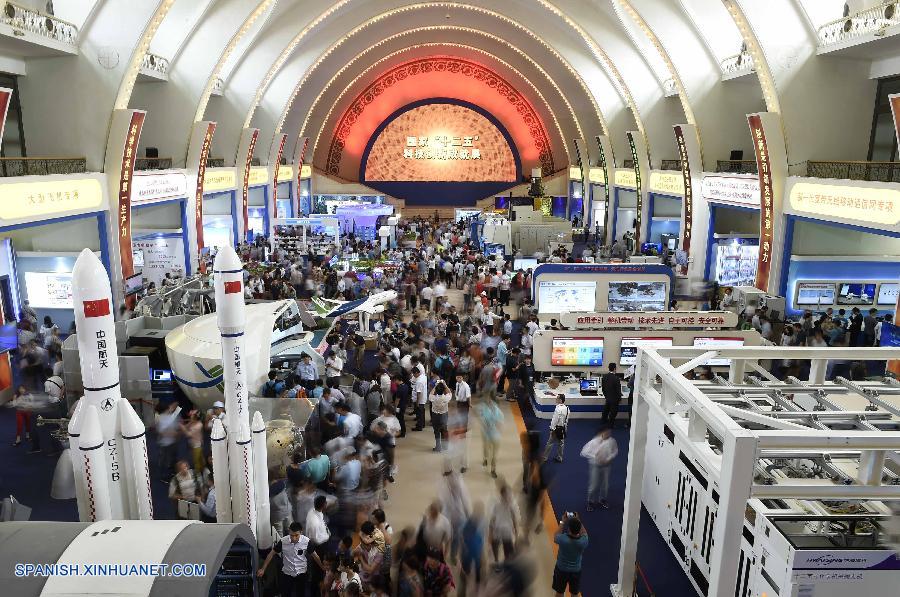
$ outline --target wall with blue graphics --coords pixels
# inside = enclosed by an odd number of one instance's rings
[[[837,284],[844,282],[855,282],[863,280],[875,280],[900,281],[900,261],[890,262],[886,261],[840,260],[835,259],[827,261],[804,261],[791,259],[789,263],[786,295],[788,307],[786,314],[796,316],[802,312],[793,308],[793,303],[796,292],[796,284],[800,281],[833,281]],[[887,306],[872,305],[880,310],[880,314],[893,313],[894,308]],[[872,306],[859,306],[864,312]],[[839,306],[849,311],[853,306]]]

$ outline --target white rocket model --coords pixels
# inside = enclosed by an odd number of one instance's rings
[[[121,396],[111,288],[106,270],[94,253],[86,248],[78,257],[73,270],[73,298],[81,374],[85,392],[69,424],[79,517],[82,522],[105,520],[152,519],[152,503],[144,426],[128,401]]]
[[[214,265],[214,281],[217,323],[221,338],[225,409],[224,430],[218,421],[214,422],[211,434],[213,457],[214,479],[216,487],[216,510],[217,522],[240,522],[248,525],[256,536],[258,549],[272,548],[273,540],[269,509],[268,471],[265,465],[265,427],[258,412],[254,418],[253,434],[251,430],[245,363],[245,313],[242,263],[232,247],[221,247],[216,255]]]

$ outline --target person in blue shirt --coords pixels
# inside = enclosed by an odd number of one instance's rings
[[[296,373],[300,380],[300,384],[309,392],[312,392],[315,387],[316,380],[319,376],[316,366],[311,361],[311,356],[307,354],[303,354],[301,361],[296,365]]]
[[[284,389],[284,383],[277,379],[277,374],[275,370],[271,370],[268,374],[268,379],[260,389],[260,395],[263,397],[268,397],[275,398],[279,396]]]
[[[507,372],[506,367],[509,350],[510,339],[508,335],[504,334],[497,346],[496,354],[496,358],[498,366],[502,371],[498,380],[497,391],[499,396],[504,393],[504,388]]]
[[[563,597],[567,586],[572,597],[580,595],[580,578],[582,566],[582,556],[588,545],[588,537],[587,532],[576,513],[569,517],[568,512],[561,522],[559,529],[553,541],[558,545],[558,554],[552,582],[552,587],[557,597]]]

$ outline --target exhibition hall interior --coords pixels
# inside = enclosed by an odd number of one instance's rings
[[[588,597],[896,597],[900,580],[900,108],[900,0],[10,0],[0,13],[0,594],[12,596],[407,597],[584,595]]]

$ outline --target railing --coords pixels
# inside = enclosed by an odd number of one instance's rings
[[[663,83],[664,95],[667,97],[675,96],[678,95],[678,90],[674,78],[668,78]]]
[[[855,14],[835,20],[825,24],[818,29],[818,35],[820,46],[826,46],[849,40],[869,34],[883,35],[885,29],[900,23],[900,13],[897,1],[891,1],[861,11]]]
[[[207,168],[225,167],[225,158],[213,158],[211,157],[207,159]]]
[[[147,70],[152,71],[164,76],[167,76],[170,64],[168,60],[160,56],[148,52],[144,55],[141,66],[141,70]]]
[[[755,67],[752,56],[749,52],[745,51],[735,55],[727,57],[720,62],[720,66],[721,70],[724,75],[732,75],[740,73],[748,73],[753,71]]]
[[[661,160],[660,170],[669,170],[680,171],[682,168],[681,164],[681,160]]]
[[[173,158],[149,158],[145,157],[143,158],[136,158],[134,169],[137,170],[163,170],[172,168]]]
[[[86,172],[86,157],[40,157],[36,158],[22,157],[2,157],[0,161],[0,177],[12,177],[34,175],[70,174]]]
[[[213,87],[212,92],[215,95],[223,95],[224,91],[224,87],[225,83],[221,78],[217,77],[215,78]]]
[[[20,6],[11,2],[6,2],[3,11],[2,22],[18,30],[26,31],[77,47],[78,30],[76,26],[50,15],[45,14],[32,9]]]
[[[806,161],[806,176],[816,178],[823,178],[888,182],[900,183],[900,162],[837,161]]]
[[[251,160],[251,166],[256,167],[260,166],[261,162],[259,157],[252,157]]]
[[[744,173],[757,174],[757,164],[755,160],[717,160],[716,172],[721,173]]]
[[[632,159],[625,159],[623,162],[623,166],[621,167],[628,169],[633,169],[634,167],[634,160]]]

